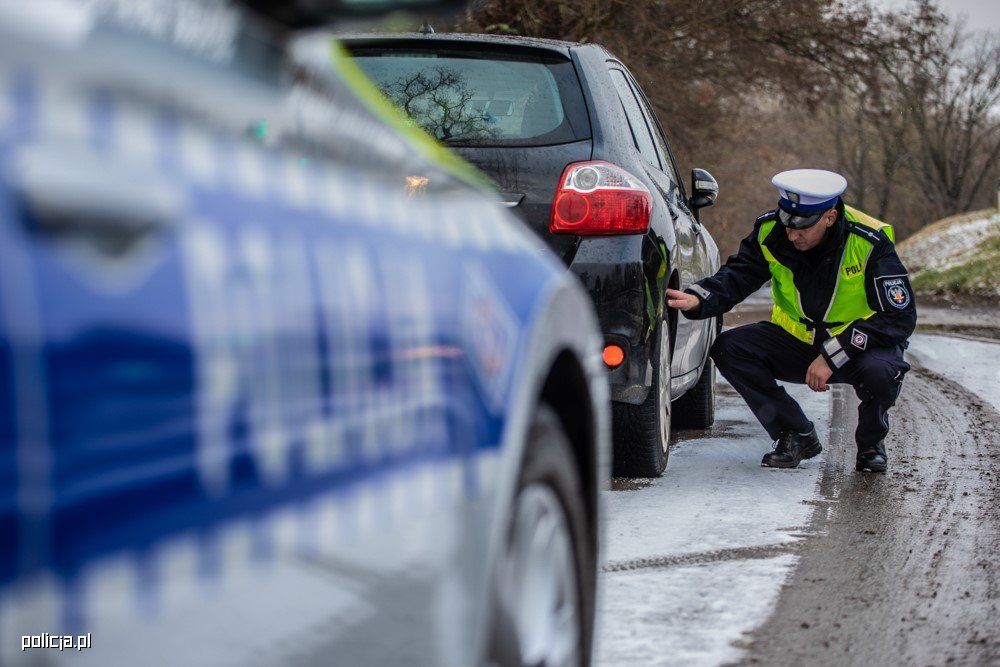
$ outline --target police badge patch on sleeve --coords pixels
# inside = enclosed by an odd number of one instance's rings
[[[868,336],[864,333],[855,328],[852,332],[851,340],[853,345],[861,350],[865,350],[867,345],[868,340]]]
[[[910,304],[912,300],[911,291],[906,274],[898,276],[887,276],[879,277],[875,280],[877,288],[879,301],[883,306],[883,311],[889,306],[895,309],[902,310],[906,309]]]

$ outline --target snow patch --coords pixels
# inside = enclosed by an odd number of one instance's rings
[[[797,535],[807,527],[813,508],[803,502],[817,499],[824,453],[793,470],[762,469],[760,459],[773,445],[742,399],[720,377],[715,425],[708,436],[676,441],[671,451],[666,474],[641,490],[605,491],[606,524],[603,560],[607,563],[634,559],[679,556],[729,549],[787,544],[802,539]],[[798,557],[785,554],[777,557],[730,560],[707,564],[604,573],[602,583],[599,613],[598,665],[714,665],[738,659],[743,649],[734,643],[765,621]],[[815,423],[821,439],[825,442],[830,428],[830,393],[814,393],[803,385],[784,385]]]
[[[824,454],[804,462],[794,471],[760,467],[761,456],[772,448],[772,442],[739,396],[720,377],[719,386],[728,390],[717,397],[716,429],[723,435],[676,442],[669,456],[667,473],[641,490],[604,492],[608,521],[605,534],[604,560],[609,561],[704,552],[728,548],[770,545],[795,541],[793,534],[808,524],[812,509],[801,502],[816,497]],[[829,394],[814,393],[803,385],[784,385],[815,424],[821,440],[825,442],[829,427],[830,403]]]
[[[608,587],[603,603],[603,630],[596,654],[596,664],[617,667],[628,665],[676,665],[707,666],[733,662],[741,657],[743,649],[732,644],[750,632],[765,619],[776,601],[784,580],[792,572],[797,557],[786,555],[764,560],[733,561],[704,565],[680,567],[662,571],[639,571],[616,574],[614,585]]]
[[[907,353],[922,366],[951,380],[974,392],[981,398],[1000,410],[1000,371],[994,361],[1000,353],[1000,344],[975,341],[942,335],[926,334],[915,334],[911,339]]]
[[[951,223],[938,230],[931,228],[904,241],[899,246],[899,252],[904,263],[912,273],[930,269],[941,271],[958,266],[968,261],[973,250],[982,241],[991,237],[1000,236],[1000,213],[995,213],[986,217]]]

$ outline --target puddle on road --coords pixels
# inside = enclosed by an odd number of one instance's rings
[[[672,434],[672,447],[687,441],[701,439],[707,439],[730,436],[733,428],[745,426],[745,422],[739,420],[729,419],[717,419],[713,425],[708,429],[674,430]]]

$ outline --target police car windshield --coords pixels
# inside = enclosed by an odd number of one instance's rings
[[[564,143],[589,138],[590,130],[580,86],[571,62],[561,60],[493,54],[408,49],[400,50],[382,48],[354,50],[356,62],[393,102],[402,108],[415,123],[444,143],[468,146],[534,146]]]

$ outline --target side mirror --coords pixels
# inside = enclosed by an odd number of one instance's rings
[[[719,187],[717,181],[707,170],[696,168],[692,170],[692,195],[689,202],[692,209],[697,212],[699,209],[713,205],[718,197]]]
[[[446,14],[455,15],[466,9],[469,0],[242,0],[242,4],[290,29],[300,29],[327,26],[343,19],[355,19],[374,18],[397,12],[405,12],[413,14]]]

